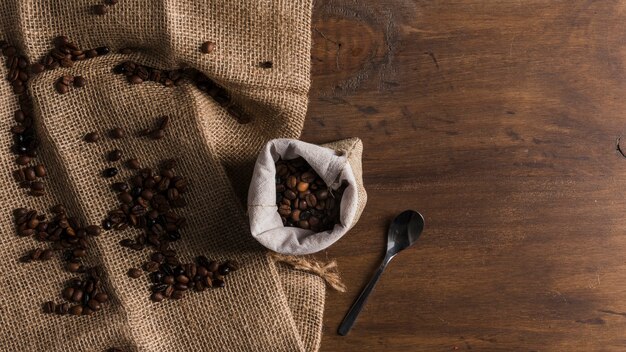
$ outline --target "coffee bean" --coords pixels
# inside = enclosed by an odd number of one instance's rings
[[[118,128],[111,129],[109,132],[109,137],[113,139],[120,139],[125,137],[125,133],[124,130],[118,127]]]
[[[176,281],[180,283],[185,284],[189,282],[189,278],[187,276],[183,275],[179,275],[175,278],[176,280]]]
[[[73,82],[74,87],[80,88],[85,86],[86,82],[86,80],[81,76],[75,76]]]
[[[80,302],[83,298],[84,293],[81,289],[77,288],[76,287],[73,291],[71,298],[72,299],[67,299],[75,302]]]
[[[171,295],[171,298],[176,300],[181,299],[184,297],[184,291],[178,290],[174,290]]]
[[[299,192],[305,192],[309,187],[309,183],[303,182],[299,182],[296,187]]]
[[[45,166],[41,164],[39,164],[34,167],[34,171],[37,177],[45,177],[47,173],[46,170]]]
[[[53,255],[54,254],[52,250],[48,249],[45,249],[42,253],[40,257],[40,261],[41,260],[45,261],[51,259]]]
[[[158,262],[150,261],[146,263],[145,262],[144,269],[145,271],[150,272],[155,272],[159,270],[159,266],[160,264]]]
[[[219,268],[219,263],[215,261],[211,261],[207,268],[210,272],[217,272]]]
[[[290,189],[287,189],[283,194],[285,198],[291,200],[295,200],[297,197],[296,193]]]
[[[225,282],[223,280],[219,279],[216,279],[212,281],[212,287],[214,287],[221,288],[225,286]]]
[[[134,158],[127,160],[126,165],[129,169],[137,170],[141,168],[141,166],[138,160]]]
[[[94,14],[99,15],[105,15],[108,11],[108,7],[102,4],[97,4],[99,5],[94,5],[92,8]]]
[[[94,299],[90,299],[88,302],[88,306],[94,311],[97,311],[101,309],[101,303]]]
[[[95,225],[90,225],[86,227],[86,234],[90,236],[98,236],[101,232],[101,230],[99,226]]]
[[[87,134],[86,134],[84,138],[85,141],[89,143],[94,143],[100,140],[100,135],[96,132],[91,132]]]
[[[95,300],[101,303],[104,303],[108,301],[108,294],[104,292],[98,292],[94,297]]]
[[[31,167],[23,168],[24,178],[29,181],[33,181],[36,179],[36,175],[35,170]]]
[[[122,156],[122,151],[118,150],[120,149],[116,149],[111,151],[110,151],[107,156],[107,159],[112,162],[114,162],[120,160]]]
[[[69,313],[76,316],[80,316],[81,315],[83,311],[83,307],[80,305],[74,305],[76,306],[72,306],[69,310]]]
[[[132,278],[138,278],[142,275],[142,271],[140,269],[134,268],[130,268],[128,272],[128,276]]]
[[[110,178],[116,176],[118,173],[118,169],[114,167],[110,167],[112,168],[108,168],[103,171],[103,176],[107,178]]]
[[[66,267],[66,270],[70,272],[77,272],[80,270],[81,266],[79,263],[68,263]]]
[[[44,190],[44,183],[39,181],[35,181],[30,184],[31,189],[35,191],[40,191]]]
[[[72,299],[74,292],[75,289],[73,287],[69,286],[70,287],[66,287],[62,292],[62,297],[67,300],[72,300]]]
[[[44,302],[43,308],[43,312],[49,314],[54,312],[55,306],[54,302],[53,301],[49,301],[45,303]]]
[[[117,4],[118,0],[105,0],[104,3],[108,5],[112,5],[110,6]]]
[[[220,275],[224,275],[225,276],[229,274],[230,272],[230,267],[226,265],[220,265],[218,271]]]
[[[44,65],[43,65],[39,63],[35,63],[31,65],[30,68],[31,73],[36,74],[43,72],[45,69]]]
[[[287,179],[287,181],[286,186],[291,190],[295,189],[298,183],[297,178],[294,176],[289,176]]]
[[[326,200],[328,197],[328,191],[326,190],[321,190],[317,192],[316,191],[316,196],[318,199],[319,200]]]
[[[271,69],[273,66],[273,62],[271,61],[266,61],[259,63],[259,67],[266,69]]]
[[[216,44],[210,41],[207,41],[203,43],[200,48],[203,53],[208,54],[214,51]]]
[[[129,82],[133,84],[139,84],[143,83],[143,79],[137,75],[133,75],[129,77]]]
[[[69,87],[67,85],[60,81],[57,81],[57,83],[55,83],[55,89],[56,89],[58,93],[63,94],[67,93],[69,91]]]
[[[160,292],[154,292],[151,296],[151,300],[155,302],[161,302],[164,298],[164,294]]]
[[[13,46],[7,46],[3,48],[2,52],[5,56],[9,57],[13,56],[17,54],[17,49]]]

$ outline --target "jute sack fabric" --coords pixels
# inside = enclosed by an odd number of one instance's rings
[[[113,50],[131,46],[139,50],[131,55],[112,54],[75,63],[74,67],[42,72],[29,82],[38,137],[42,141],[37,162],[48,166],[46,197],[30,198],[10,176],[16,168],[10,149],[11,114],[19,107],[7,81],[0,82],[0,109],[6,116],[0,120],[0,147],[0,203],[4,210],[0,220],[0,351],[102,351],[114,346],[126,351],[314,351],[319,349],[325,288],[321,278],[275,265],[250,235],[243,206],[237,195],[245,194],[256,154],[267,140],[280,137],[297,138],[304,123],[309,83],[310,20],[311,4],[310,0],[288,2],[173,0],[121,0],[104,17],[90,15],[94,0],[9,0],[0,2],[0,36],[14,44],[32,60],[38,60],[51,46],[52,37],[64,34],[84,49],[107,45]],[[23,264],[16,260],[28,250],[45,244],[16,236],[10,210],[25,206],[43,211],[59,201],[67,206],[69,213],[87,224],[98,224],[117,203],[109,183],[126,179],[132,173],[123,168],[115,179],[102,179],[100,171],[113,165],[105,161],[104,154],[115,148],[122,149],[126,157],[138,157],[142,165],[155,167],[164,158],[179,157],[176,172],[189,179],[188,205],[179,212],[189,220],[180,240],[173,245],[184,262],[200,254],[217,259],[237,259],[242,268],[227,279],[227,287],[187,295],[182,301],[150,302],[147,277],[133,280],[126,276],[127,270],[146,261],[149,251],[135,252],[121,247],[118,242],[135,234],[134,230],[104,233],[92,241],[88,263],[104,268],[104,283],[111,300],[100,312],[88,317],[44,315],[40,304],[50,299],[59,302],[65,280],[78,276],[63,271],[61,259]],[[253,116],[250,125],[239,125],[223,109],[189,83],[171,89],[152,82],[130,86],[122,76],[111,74],[112,67],[125,59],[160,68],[172,68],[184,63],[200,70],[229,90],[238,104]],[[132,137],[131,133],[150,126],[163,114],[172,117],[165,139],[155,141]],[[52,84],[63,74],[84,76],[88,85],[60,96]],[[85,144],[81,137],[94,130],[103,134],[112,127],[123,127],[130,135],[122,140],[105,139],[96,144]],[[217,42],[216,52],[203,56],[197,49],[206,40]],[[258,68],[258,61],[273,60],[273,70]],[[3,64],[0,75],[5,78],[8,72]]]
[[[325,249],[346,234],[356,223],[366,203],[366,193],[363,186],[361,165],[362,143],[357,137],[321,146],[303,142],[298,140],[281,138],[268,141],[258,156],[248,194],[248,210],[251,234],[264,246],[279,253],[297,255],[311,254]],[[340,200],[340,210],[339,221],[332,229],[317,233],[311,230],[284,226],[277,211],[275,182],[276,174],[275,162],[280,159],[289,160],[302,157],[332,190],[336,190],[343,184],[347,185]]]

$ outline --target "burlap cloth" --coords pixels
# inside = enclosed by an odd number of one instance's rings
[[[275,265],[250,236],[241,199],[247,188],[256,152],[268,139],[280,137],[298,138],[305,117],[309,79],[311,1],[183,0],[121,0],[104,16],[91,16],[90,9],[98,0],[4,0],[0,2],[0,36],[19,47],[31,60],[37,60],[51,48],[51,39],[63,33],[84,49],[108,45],[114,51],[124,46],[139,48],[139,53],[128,55],[112,54],[76,63],[73,68],[47,71],[33,78],[30,88],[41,146],[38,161],[48,166],[47,195],[37,199],[27,196],[10,176],[17,166],[9,152],[11,117],[18,105],[6,79],[0,83],[0,107],[5,117],[0,120],[0,184],[2,188],[0,226],[0,351],[102,351],[113,346],[128,350],[153,351],[314,351],[319,348],[325,289],[321,278]],[[122,149],[126,156],[139,158],[143,165],[155,165],[164,158],[180,157],[177,172],[190,180],[189,205],[182,211],[190,223],[175,246],[184,261],[200,254],[219,259],[236,258],[243,267],[227,279],[227,287],[188,295],[181,301],[150,302],[147,278],[131,280],[124,273],[145,261],[149,251],[135,252],[121,247],[118,242],[135,231],[107,232],[94,240],[90,254],[91,262],[104,267],[106,287],[112,299],[102,311],[88,317],[46,315],[41,312],[42,301],[59,300],[64,281],[75,276],[62,270],[60,259],[23,264],[16,261],[24,252],[39,245],[33,239],[16,237],[10,210],[26,205],[42,211],[58,201],[67,205],[69,212],[87,223],[98,224],[117,202],[101,172],[108,164],[104,153],[114,148]],[[253,118],[250,124],[240,125],[216,103],[189,83],[171,89],[152,82],[134,86],[110,71],[115,64],[128,59],[161,68],[174,68],[182,62],[198,69],[228,89]],[[160,115],[171,115],[171,125],[164,140],[154,141],[130,137],[115,141],[106,139],[95,145],[82,142],[83,134],[119,126],[130,132],[149,127]],[[85,76],[88,85],[61,96],[54,91],[53,82],[65,73]],[[217,42],[216,52],[203,56],[197,48],[206,40]],[[258,62],[272,60],[273,69],[259,68]],[[123,168],[116,180],[124,180],[131,172]],[[2,65],[0,75],[6,78],[7,70]]]

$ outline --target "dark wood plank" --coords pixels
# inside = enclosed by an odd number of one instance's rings
[[[346,294],[328,293],[322,351],[429,351],[468,350],[493,351],[586,350],[623,351],[626,347],[626,212],[626,161],[615,153],[615,138],[625,132],[626,5],[619,1],[477,1],[354,1],[340,0],[315,2],[313,28],[313,83],[308,117],[302,139],[320,143],[358,135],[365,142],[364,173],[370,201],[357,227],[320,257],[337,258],[349,290]],[[382,258],[387,222],[406,207],[423,212],[428,226],[418,245],[399,256],[391,264],[350,335],[342,338],[334,333],[347,310]]]

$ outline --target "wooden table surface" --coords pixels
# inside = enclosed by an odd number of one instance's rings
[[[328,292],[321,351],[626,351],[626,160],[615,152],[616,138],[626,131],[626,1],[608,0],[450,0],[446,1],[316,0],[314,4],[311,100],[302,140],[321,143],[358,135],[364,141],[364,178],[370,200],[356,228],[319,257],[337,259],[348,293]],[[387,223],[399,212],[410,208],[424,213],[427,226],[417,245],[394,258],[349,336],[336,335],[338,324],[383,257]]]

